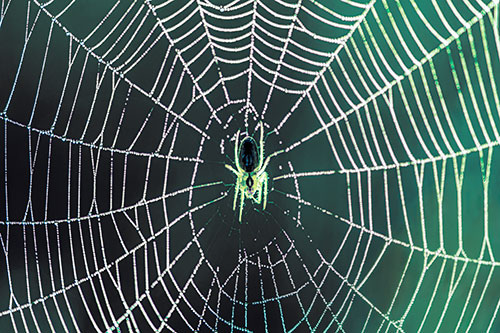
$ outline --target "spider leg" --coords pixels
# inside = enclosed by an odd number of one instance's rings
[[[259,170],[260,171],[256,174],[259,176],[260,176],[265,172],[265,168],[266,169],[271,157],[273,156],[271,155],[269,155],[265,160],[263,164]]]
[[[262,175],[263,179],[263,189],[264,193],[263,210],[267,209],[266,208],[267,201],[268,185],[268,176],[266,172],[265,171]]]
[[[260,204],[262,199],[262,188],[260,185],[259,188],[257,191],[257,195],[256,204]]]
[[[236,139],[234,148],[235,158],[235,163],[237,170],[241,170],[241,166],[240,166],[238,153],[239,147],[239,142],[240,130],[238,130],[236,135]]]
[[[257,179],[258,183],[258,186],[256,191],[257,193],[257,198],[254,197],[254,200],[256,204],[260,204],[262,199],[262,177],[259,176]]]
[[[231,171],[238,176],[239,174],[239,172],[235,170],[232,166],[225,164],[225,167],[229,170]]]
[[[241,224],[241,217],[244,204],[245,196],[245,192],[243,189],[241,192],[241,197],[239,213],[239,221]]]
[[[262,122],[260,122],[260,138],[259,143],[260,149],[259,164],[257,169],[259,170],[262,168],[264,156],[264,144],[263,135],[264,127]]]

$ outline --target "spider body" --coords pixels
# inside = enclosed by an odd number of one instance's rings
[[[258,158],[257,145],[255,141],[252,137],[246,137],[242,142],[239,150],[240,152],[239,156],[241,165],[242,165],[247,173],[252,172],[257,166]]]
[[[259,144],[250,136],[245,137],[239,145],[240,130],[237,132],[234,152],[236,169],[226,163],[225,167],[234,173],[237,177],[235,188],[235,195],[233,203],[233,210],[236,210],[236,203],[240,198],[239,215],[239,220],[241,224],[241,217],[245,199],[250,199],[259,204],[262,202],[264,210],[266,208],[267,200],[268,176],[265,170],[269,162],[269,157],[264,160],[264,153],[263,126],[261,122],[260,127],[260,135]]]
[[[252,177],[252,172],[256,169],[257,165],[258,158],[257,145],[254,139],[250,137],[246,137],[241,143],[239,150],[239,154],[240,164],[247,173],[246,177],[246,181],[245,183],[251,193],[253,190],[254,181]]]

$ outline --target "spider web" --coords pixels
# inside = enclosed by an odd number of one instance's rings
[[[498,1],[402,1],[398,0],[274,1],[137,1],[112,3],[97,1],[1,1],[0,22],[0,115],[3,124],[0,167],[4,170],[0,214],[0,322],[7,331],[347,331],[495,331],[499,329],[500,279],[496,258],[499,252],[498,151],[500,47]],[[241,226],[232,208],[234,177],[223,165],[233,163],[233,145],[238,128],[253,136],[261,120],[266,128],[265,156],[272,156],[268,169],[270,187],[267,210],[247,201]]]

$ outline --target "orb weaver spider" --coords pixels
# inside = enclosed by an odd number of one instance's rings
[[[233,210],[236,210],[236,204],[239,196],[240,197],[239,216],[239,220],[240,224],[245,198],[251,199],[257,204],[262,203],[264,211],[266,209],[268,184],[268,175],[265,171],[270,159],[269,155],[264,161],[264,143],[263,134],[264,128],[262,123],[260,123],[260,133],[259,146],[252,136],[247,136],[239,143],[240,129],[236,135],[236,140],[234,148],[235,159],[234,161],[236,169],[226,163],[225,167],[234,173],[237,177],[235,188],[235,192],[233,204]]]

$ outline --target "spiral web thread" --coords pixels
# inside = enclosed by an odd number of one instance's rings
[[[162,331],[253,331],[256,319],[248,316],[250,308],[258,309],[264,330],[375,331],[494,330],[499,328],[500,284],[498,253],[497,179],[500,109],[499,89],[500,53],[498,1],[404,1],[394,0],[350,1],[228,1],[218,4],[203,0],[119,2],[95,9],[99,17],[83,28],[70,18],[81,9],[78,1],[1,1],[0,36],[15,34],[12,50],[5,44],[2,52],[13,54],[14,69],[2,79],[3,177],[0,272],[3,286],[0,320],[15,331]],[[229,136],[216,143],[211,128],[227,129],[241,114],[247,130],[261,118],[272,136],[285,130],[297,114],[306,114],[315,126],[278,150],[265,152],[285,161],[279,173],[269,174],[275,186],[270,194],[295,207],[294,212],[283,210],[280,217],[296,224],[303,235],[314,221],[308,214],[317,214],[333,225],[343,225],[345,232],[329,254],[312,239],[302,246],[287,229],[255,255],[241,249],[238,262],[224,278],[207,256],[200,241],[209,226],[197,227],[197,213],[231,199],[232,191],[219,178],[200,183],[197,172],[205,163],[203,152],[210,144],[231,151]],[[303,193],[308,180],[340,179],[345,215]],[[315,145],[319,138],[324,144],[320,149],[332,159],[328,168],[294,169],[295,151]],[[169,175],[177,165],[191,170],[186,184],[172,190]],[[273,97],[285,95],[291,106],[274,122]],[[181,246],[171,246],[181,225],[191,226],[192,238]],[[199,142],[192,153],[176,153],[188,135]],[[187,196],[182,213],[171,213],[168,201]],[[215,188],[219,195],[200,203],[193,199],[196,193]],[[195,259],[191,269],[180,278],[175,270],[188,256]],[[260,299],[251,299],[249,275],[256,276]],[[315,250],[314,261],[302,254],[304,245]],[[346,267],[337,261],[351,250],[348,243],[354,242]],[[144,166],[138,174],[127,170],[134,162]],[[290,182],[295,193],[279,188],[282,182]],[[384,286],[383,274],[390,274],[395,280]],[[131,176],[140,179],[139,186],[128,183]],[[231,107],[238,109],[227,117],[223,112]],[[160,192],[151,188],[160,178]],[[382,287],[385,298],[372,291]],[[147,80],[138,74],[149,68]],[[15,25],[23,27],[14,33],[9,28]],[[54,84],[56,95],[46,89]]]

